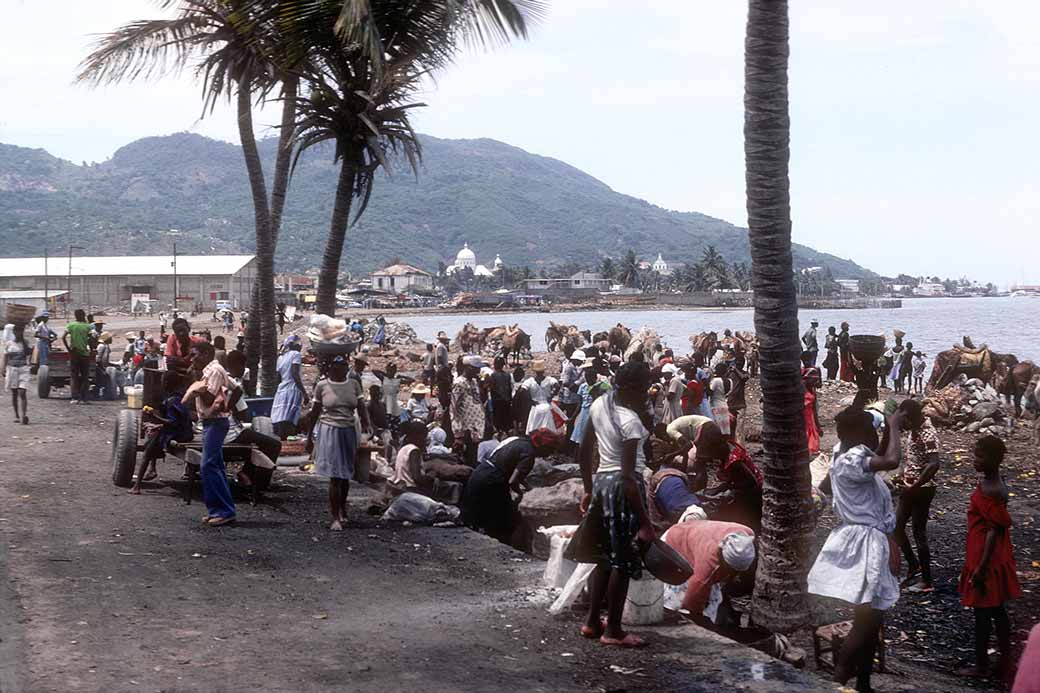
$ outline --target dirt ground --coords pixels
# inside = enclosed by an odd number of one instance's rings
[[[966,516],[969,498],[978,481],[971,462],[975,436],[941,428],[942,466],[937,478],[937,495],[932,503],[928,531],[936,590],[928,595],[903,592],[897,605],[886,615],[886,644],[896,670],[924,677],[950,677],[957,668],[974,662],[973,617],[971,610],[961,606],[957,587],[965,554]],[[1014,524],[1011,533],[1024,598],[1009,603],[1016,654],[1020,651],[1030,629],[1040,620],[1040,514],[1040,451],[1031,442],[1033,421],[1021,421],[1010,438],[1005,440],[1009,450],[1002,470],[1012,496],[1008,505]],[[822,449],[829,450],[837,442],[833,422],[845,399],[856,391],[826,386],[821,393],[820,420],[824,430]],[[836,520],[830,510],[821,517],[816,532],[816,544],[821,547]],[[758,383],[751,382],[748,392],[749,421],[760,412]],[[845,611],[821,602],[819,616],[826,621],[852,617]],[[971,686],[971,682],[949,678],[942,685]],[[882,391],[882,397],[895,396],[891,391]],[[808,637],[799,642],[808,648]]]
[[[653,646],[645,652],[611,652],[575,637],[578,615],[554,620],[543,611],[550,596],[538,586],[543,564],[464,529],[401,527],[363,514],[373,490],[354,485],[349,525],[341,534],[326,530],[325,485],[312,475],[281,469],[267,503],[253,508],[242,498],[238,526],[217,530],[201,526],[202,503],[182,504],[179,466],[160,465],[161,480],[136,498],[111,484],[110,446],[116,403],[71,407],[64,391],[42,402],[30,394],[30,427],[17,425],[0,415],[0,572],[0,693],[22,690],[226,690],[250,686],[263,690],[486,690],[715,691],[724,686],[744,690],[835,690],[833,685],[690,626],[646,628]],[[888,616],[886,636],[891,674],[875,677],[879,691],[959,691],[966,685],[951,672],[971,656],[972,619],[955,594],[964,550],[965,511],[975,479],[970,460],[971,436],[944,431],[944,461],[929,528],[937,590],[929,595],[904,595]],[[1040,615],[1040,530],[1034,522],[1040,505],[1037,451],[1022,427],[1011,437],[1005,474],[1012,491],[1013,538],[1025,598],[1010,605],[1016,640],[1021,640]],[[831,422],[847,392],[825,389],[820,399],[825,448],[835,443]],[[828,513],[821,518],[816,539],[821,546],[834,520]],[[133,319],[113,319],[112,329],[122,332],[141,324]],[[754,382],[747,394],[752,421],[759,403]],[[839,619],[843,613],[821,605],[820,622]],[[418,368],[402,354],[394,359],[406,373]],[[381,369],[389,359],[374,355],[371,366]],[[795,640],[811,654],[811,643],[804,634]]]
[[[372,490],[353,489],[348,527],[341,534],[327,531],[325,485],[312,475],[280,470],[267,504],[251,507],[240,498],[238,526],[217,529],[201,526],[202,503],[182,504],[179,466],[160,464],[161,482],[149,484],[141,497],[111,485],[110,443],[116,403],[71,406],[60,391],[55,399],[40,402],[30,395],[29,427],[0,419],[0,691],[192,691],[196,690],[359,691],[596,691],[833,690],[832,686],[690,625],[648,629],[649,650],[617,652],[577,637],[577,615],[555,620],[544,612],[549,595],[538,586],[543,564],[468,530],[409,527],[382,522],[363,514]]]

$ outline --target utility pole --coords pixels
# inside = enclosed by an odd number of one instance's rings
[[[175,318],[177,317],[178,301],[178,296],[179,294],[178,289],[177,266],[177,254],[176,241],[173,244],[173,259],[171,264],[173,269],[173,313]]]
[[[44,290],[45,294],[44,309],[48,309],[48,297],[49,293],[48,290],[49,286],[48,265],[48,251],[45,247],[44,254],[45,252],[45,285]]]
[[[72,250],[85,250],[81,246],[69,244],[68,249],[68,259],[67,282],[67,293],[65,299],[65,317],[68,318],[72,295],[71,290]]]

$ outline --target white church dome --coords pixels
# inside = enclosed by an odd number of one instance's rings
[[[468,248],[468,243],[466,243],[463,248],[457,253],[456,260],[456,266],[468,266],[472,267],[476,262],[476,257],[474,252]]]

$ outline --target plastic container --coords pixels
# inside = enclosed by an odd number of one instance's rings
[[[144,391],[143,385],[135,385],[125,389],[127,396],[127,409],[140,409],[143,407]]]
[[[665,584],[651,576],[645,576],[641,579],[630,581],[622,618],[622,623],[629,625],[649,625],[659,623],[664,620],[664,598]]]
[[[646,568],[651,574],[665,583],[673,585],[683,584],[693,575],[693,569],[684,557],[661,539],[657,539],[644,549],[642,557]]]
[[[248,419],[250,421],[255,417],[265,416],[270,417],[274,399],[273,397],[252,397],[244,399],[249,414]]]

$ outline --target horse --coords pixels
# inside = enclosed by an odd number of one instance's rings
[[[518,324],[504,329],[504,333],[501,338],[501,354],[508,362],[510,354],[513,354],[514,359],[514,363],[519,363],[522,352],[530,353],[531,349],[531,343],[530,336],[518,327]]]
[[[472,324],[467,322],[457,334],[456,338],[456,342],[460,350],[464,353],[473,353],[473,347],[480,343],[481,331]]]
[[[706,365],[710,362],[711,357],[717,349],[719,341],[717,333],[713,331],[709,332],[703,332],[697,335],[691,335],[689,339],[693,350],[693,354],[699,362]]]
[[[615,327],[611,328],[608,335],[608,340],[610,344],[610,352],[620,355],[626,351],[631,343],[632,337],[631,331],[619,322]]]

